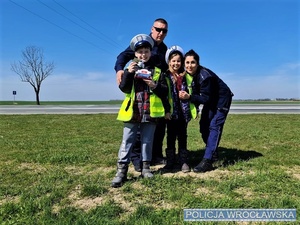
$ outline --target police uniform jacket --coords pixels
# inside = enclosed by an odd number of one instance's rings
[[[192,103],[194,103],[197,107],[201,104],[203,104],[205,108],[213,110],[219,109],[222,110],[228,110],[230,106],[232,99],[233,94],[230,89],[224,81],[217,76],[214,72],[202,66],[199,66],[196,73],[194,75],[193,82],[192,86],[193,92],[190,99]]]

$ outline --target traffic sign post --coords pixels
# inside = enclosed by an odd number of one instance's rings
[[[13,91],[14,101],[15,104],[15,97],[17,93],[16,91]]]

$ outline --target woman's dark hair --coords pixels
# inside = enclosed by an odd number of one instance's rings
[[[185,54],[185,59],[187,56],[191,56],[194,57],[194,58],[199,66],[200,64],[200,58],[198,54],[192,49],[190,50]]]

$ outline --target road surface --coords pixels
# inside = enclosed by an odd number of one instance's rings
[[[110,113],[117,113],[119,109],[120,105],[39,105],[32,105],[28,106],[14,105],[9,106],[5,105],[0,107],[0,114],[12,115],[13,114],[87,114]],[[230,114],[300,114],[300,104],[232,104],[230,111]]]

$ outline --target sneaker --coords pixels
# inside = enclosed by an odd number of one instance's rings
[[[194,167],[193,171],[196,172],[202,172],[202,173],[213,170],[212,161],[208,159],[202,159],[202,161],[195,167]]]
[[[181,171],[185,173],[190,172],[190,167],[187,165],[189,164],[183,163],[182,168],[181,166]]]

